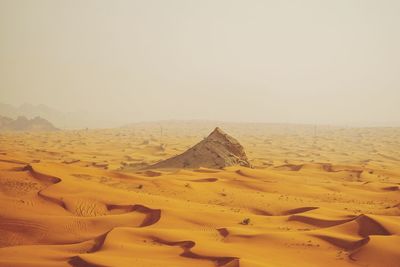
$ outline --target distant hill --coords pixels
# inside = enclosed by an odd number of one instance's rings
[[[52,122],[56,125],[61,128],[73,129],[86,128],[101,128],[114,127],[119,125],[108,122],[98,118],[94,114],[90,114],[84,111],[68,112],[63,112],[53,108],[47,106],[42,104],[38,105],[35,105],[27,103],[17,106],[10,105],[8,104],[0,103],[0,115],[8,117],[16,120],[19,116],[23,116],[29,119],[29,118],[40,117]]]
[[[14,119],[8,117],[0,116],[0,130],[3,131],[53,131],[58,130],[53,124],[46,120],[38,116],[32,119],[27,119],[27,118],[23,116],[19,116],[18,118],[14,120]]]
[[[160,162],[148,167],[149,169],[154,168],[190,168],[190,169],[202,167],[220,169],[229,166],[238,165],[247,167],[251,167],[243,147],[236,139],[222,131],[218,126],[210,135],[200,142],[183,153],[169,159]]]
[[[17,107],[8,104],[0,103],[0,114],[7,117],[14,118],[14,119],[20,116],[30,117],[34,117],[39,116],[50,120],[49,116],[52,117],[59,117],[63,116],[62,113],[56,110],[51,108],[44,105],[34,105],[26,103],[21,105]]]

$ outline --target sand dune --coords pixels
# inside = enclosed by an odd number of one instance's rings
[[[160,155],[140,144],[152,134],[151,129],[135,135],[128,129],[114,130],[0,134],[0,266],[187,266],[254,267],[343,266],[400,267],[400,169],[395,159],[400,157],[400,135],[393,135],[394,129],[364,129],[361,144],[343,144],[344,140],[359,134],[360,129],[328,130],[317,142],[305,132],[293,138],[287,133],[271,135],[258,133],[259,138],[253,138],[253,130],[234,131],[245,145],[249,160],[255,168],[234,165],[220,169],[207,167],[156,169],[147,168],[152,164],[186,150],[196,143],[196,138],[181,136],[163,136],[165,155]],[[286,155],[285,146],[303,157]],[[136,168],[120,162],[134,163],[137,158],[142,164]],[[369,152],[372,146],[377,152]],[[266,146],[265,138],[271,140]]]

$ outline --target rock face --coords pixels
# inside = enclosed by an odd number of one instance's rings
[[[212,168],[223,168],[228,166],[239,165],[249,167],[251,166],[248,160],[244,149],[238,141],[217,127],[209,136],[188,150],[181,154],[148,167],[149,168],[197,168],[201,167]]]
[[[7,131],[53,131],[58,129],[52,125],[50,122],[40,117],[36,117],[32,119],[27,119],[26,117],[22,116],[21,116],[14,120],[6,117],[0,116],[0,130]]]

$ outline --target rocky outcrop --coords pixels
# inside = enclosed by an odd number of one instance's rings
[[[218,126],[209,136],[188,150],[181,154],[166,160],[157,163],[148,167],[149,168],[188,168],[190,169],[202,167],[211,168],[223,168],[229,166],[237,165],[249,167],[251,166],[249,162],[243,147],[236,139],[222,131]]]
[[[6,117],[0,116],[0,130],[7,131],[53,131],[58,129],[52,124],[48,121],[40,117],[36,117],[32,119],[27,119],[27,118],[23,116],[19,116],[18,118],[14,120],[10,118]]]

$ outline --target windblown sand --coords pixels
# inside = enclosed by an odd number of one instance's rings
[[[0,266],[135,266],[144,267],[219,266],[232,267],[349,266],[394,267],[400,265],[400,128],[321,128],[316,132],[313,127],[299,126],[225,126],[225,130],[237,138],[245,148],[254,169],[242,167],[230,167],[223,170],[203,169],[185,170],[181,169],[143,170],[139,169],[182,152],[202,139],[213,127],[207,127],[183,130],[173,125],[161,133],[159,128],[145,125],[141,128],[87,131],[64,131],[49,133],[2,133],[0,137]]]

